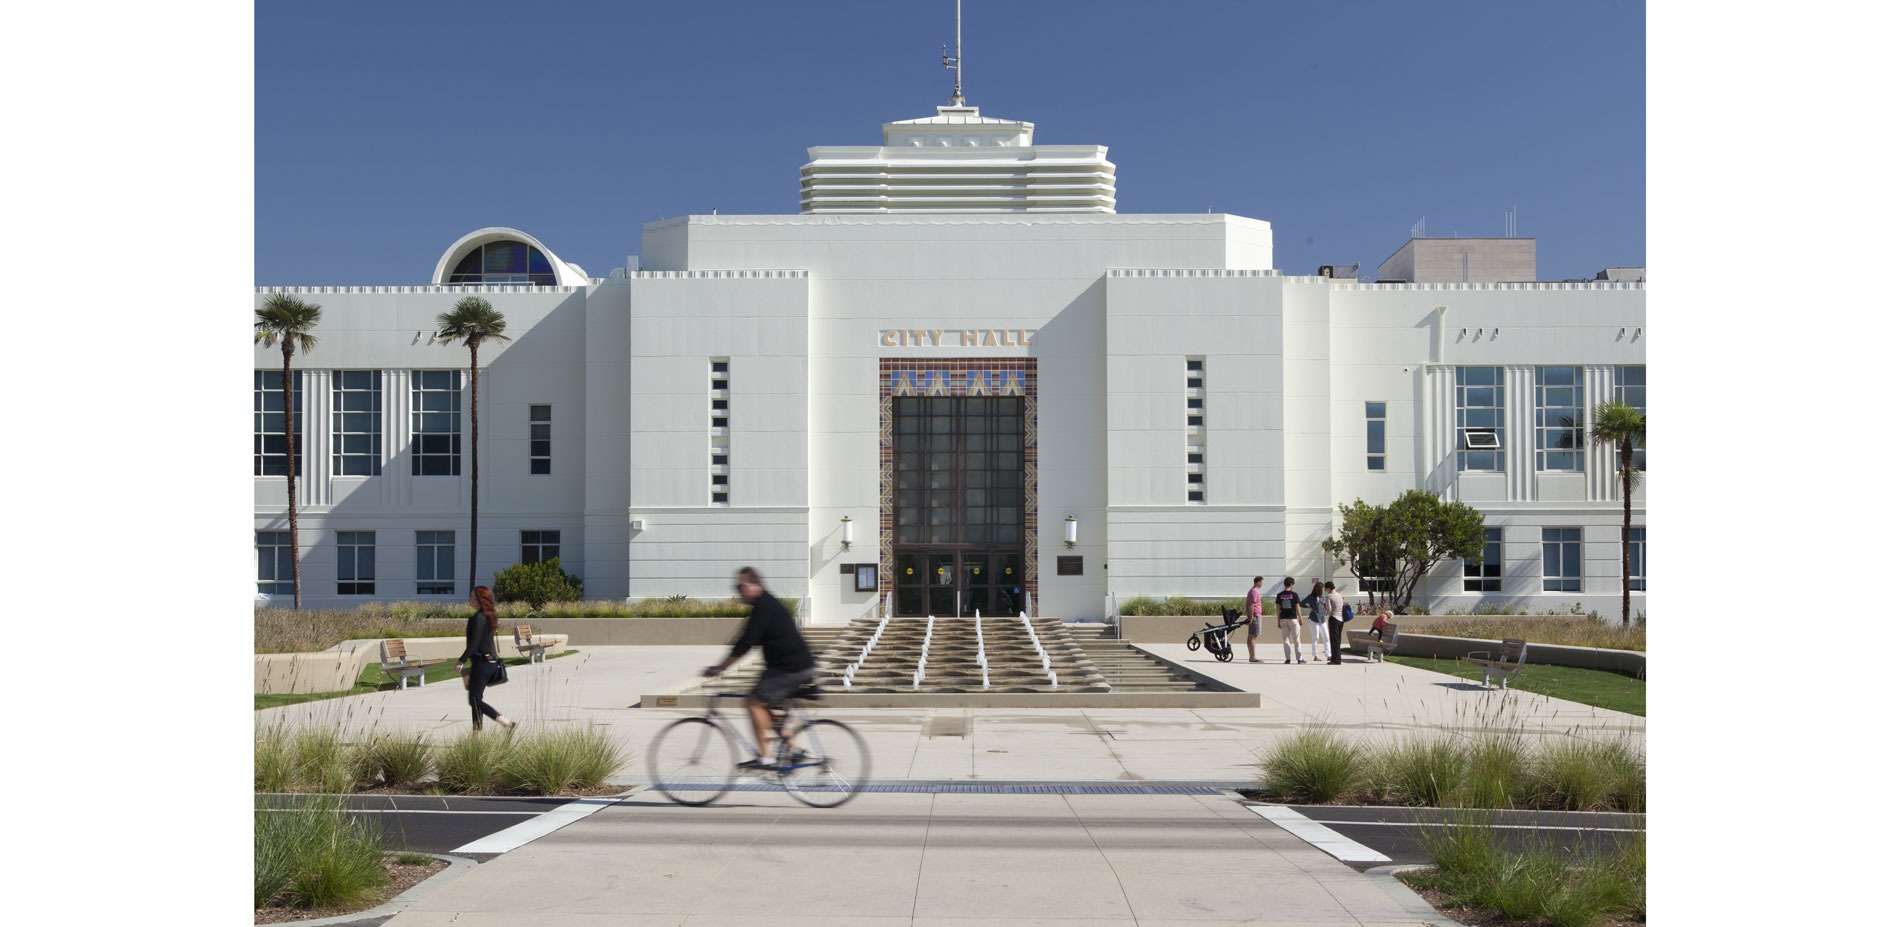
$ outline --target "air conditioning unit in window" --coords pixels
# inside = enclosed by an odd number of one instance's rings
[[[1499,449],[1501,445],[1495,432],[1481,431],[1466,431],[1464,435],[1464,448],[1468,450],[1492,450]]]

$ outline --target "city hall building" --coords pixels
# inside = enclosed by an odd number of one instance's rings
[[[322,305],[317,347],[294,358],[302,582],[307,606],[468,596],[469,557],[483,583],[507,565],[558,556],[591,598],[728,597],[734,568],[750,564],[821,623],[874,615],[888,602],[898,615],[1010,613],[1094,619],[1129,596],[1239,596],[1255,575],[1334,578],[1350,594],[1358,584],[1322,550],[1344,502],[1385,503],[1414,488],[1461,500],[1486,516],[1485,562],[1441,564],[1420,586],[1435,613],[1479,606],[1618,609],[1622,507],[1611,451],[1584,442],[1590,407],[1611,397],[1644,407],[1645,298],[1640,269],[1613,269],[1588,282],[1537,282],[1534,239],[1411,239],[1381,266],[1376,278],[1276,270],[1269,222],[1224,214],[1116,214],[1116,173],[1104,147],[1034,145],[1032,125],[950,105],[931,117],[884,125],[882,147],[815,147],[802,171],[799,215],[693,215],[645,225],[637,258],[595,278],[524,229],[482,228],[447,246],[426,285],[258,287]],[[291,593],[279,351],[259,347],[255,365],[255,536],[259,593]],[[436,316],[474,294],[504,313],[511,339],[480,348],[480,538],[469,537],[471,403],[467,348],[435,337]],[[1634,503],[1634,588],[1646,581],[1645,505],[1640,485]]]

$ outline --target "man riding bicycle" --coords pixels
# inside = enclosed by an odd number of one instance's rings
[[[785,606],[764,588],[759,574],[750,566],[737,571],[736,588],[740,596],[752,609],[728,656],[721,663],[706,668],[701,675],[708,677],[719,676],[754,646],[761,647],[765,665],[758,682],[745,699],[756,740],[756,758],[738,764],[738,768],[750,770],[771,769],[776,765],[767,760],[767,732],[774,728],[770,711],[771,706],[781,703],[814,680],[816,665],[811,652]]]

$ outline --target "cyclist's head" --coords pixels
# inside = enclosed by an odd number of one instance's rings
[[[763,591],[762,579],[755,569],[748,566],[740,569],[737,574],[736,590],[741,599],[749,604],[755,602]]]

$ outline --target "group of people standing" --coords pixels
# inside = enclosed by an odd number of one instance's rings
[[[1341,664],[1340,645],[1344,622],[1351,617],[1350,610],[1334,583],[1315,580],[1310,592],[1303,598],[1294,590],[1295,580],[1286,576],[1279,591],[1272,599],[1281,633],[1285,663],[1307,663],[1301,652],[1300,627],[1303,609],[1312,630],[1309,636],[1313,661],[1337,665]],[[1265,576],[1256,576],[1246,598],[1248,629],[1247,645],[1250,663],[1264,663],[1257,655],[1256,646],[1263,620]]]

